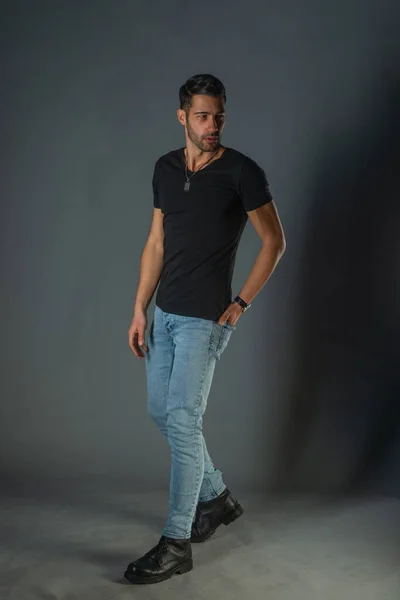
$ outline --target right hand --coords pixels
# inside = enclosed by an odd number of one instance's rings
[[[145,311],[136,311],[135,313],[128,331],[128,340],[129,346],[135,355],[139,358],[144,358],[145,356],[140,346],[147,352],[148,348],[144,342],[145,338],[145,331],[147,327],[147,316]]]

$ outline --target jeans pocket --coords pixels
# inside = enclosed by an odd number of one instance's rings
[[[237,328],[229,324],[221,325],[218,323],[216,323],[211,337],[210,351],[213,356],[218,360],[220,359],[222,354],[227,346],[233,331]]]

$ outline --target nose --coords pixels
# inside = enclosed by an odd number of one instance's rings
[[[218,123],[215,117],[211,116],[211,120],[212,126],[211,135],[218,132]]]

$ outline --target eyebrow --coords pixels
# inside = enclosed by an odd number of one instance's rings
[[[193,114],[213,114],[209,111],[197,111]],[[220,115],[225,114],[225,111],[221,111],[216,115]]]

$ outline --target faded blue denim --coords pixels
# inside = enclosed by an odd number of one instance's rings
[[[211,500],[220,494],[226,487],[223,481],[221,471],[215,468],[209,455],[202,432],[202,424],[216,363],[220,358],[227,345],[232,333],[237,328],[228,324],[223,326],[217,322],[200,318],[176,315],[164,312],[156,305],[153,320],[150,327],[147,342],[146,367],[148,402],[148,412],[168,441],[171,451],[171,464],[169,514],[162,534],[172,538],[185,539],[190,538],[192,525],[198,501]]]

